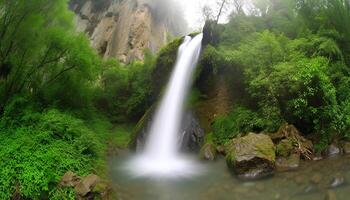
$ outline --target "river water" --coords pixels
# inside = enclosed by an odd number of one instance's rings
[[[325,199],[327,195],[342,200],[350,199],[350,160],[350,156],[342,156],[324,159],[319,161],[303,161],[297,170],[289,172],[278,172],[272,177],[261,180],[248,182],[237,179],[234,174],[231,174],[227,167],[224,159],[220,158],[214,162],[203,162],[202,165],[205,170],[199,175],[191,178],[171,179],[160,179],[138,178],[133,177],[126,173],[122,166],[131,156],[126,154],[114,157],[110,161],[110,173],[114,187],[117,192],[118,199],[125,200],[227,200],[263,200],[276,199],[289,200],[314,200]],[[335,188],[332,184],[344,182]]]

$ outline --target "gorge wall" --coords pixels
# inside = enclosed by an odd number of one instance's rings
[[[71,0],[69,4],[71,10],[73,10],[76,14],[77,31],[86,32],[91,41],[91,45],[97,50],[100,55],[106,58],[112,57],[117,58],[124,63],[128,63],[134,60],[142,60],[145,49],[150,49],[153,53],[166,44],[171,36],[177,36],[185,34],[187,30],[187,26],[182,16],[180,9],[173,0]]]

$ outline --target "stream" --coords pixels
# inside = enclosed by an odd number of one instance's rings
[[[220,158],[213,162],[203,162],[202,164],[205,170],[199,175],[191,178],[179,179],[160,179],[134,178],[125,172],[122,167],[130,157],[128,152],[110,159],[110,173],[118,198],[122,200],[217,200],[230,200],[234,199],[255,200],[283,199],[314,200],[325,199],[327,195],[329,199],[349,199],[350,184],[347,184],[346,180],[350,180],[350,156],[341,156],[325,159],[318,161],[302,161],[300,166],[297,170],[288,172],[278,172],[272,177],[261,180],[248,182],[237,179],[229,170],[226,165],[224,158]]]

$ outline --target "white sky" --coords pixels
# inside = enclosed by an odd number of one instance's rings
[[[187,21],[190,28],[194,29],[198,29],[202,27],[203,25],[203,18],[201,13],[201,9],[204,5],[208,5],[215,10],[217,7],[216,2],[213,0],[175,0],[175,1],[180,3],[184,11],[185,17],[185,18]],[[228,14],[226,14],[226,15],[222,17],[220,21],[223,22],[225,21]]]

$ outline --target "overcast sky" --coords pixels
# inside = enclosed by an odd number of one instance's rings
[[[203,24],[203,20],[201,12],[201,7],[203,7],[205,5],[211,5],[209,6],[215,9],[217,6],[214,0],[175,0],[175,1],[180,3],[184,11],[185,17],[185,18],[187,21],[190,28],[197,29],[201,28]],[[224,22],[226,19],[227,15],[226,15],[222,17],[223,18],[219,21]]]

